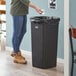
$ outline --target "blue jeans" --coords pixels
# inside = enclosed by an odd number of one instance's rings
[[[26,29],[27,17],[26,15],[21,15],[23,16],[13,16],[13,34],[12,41],[13,49],[15,53],[19,52],[19,49],[21,48],[19,48],[23,37],[26,32]]]

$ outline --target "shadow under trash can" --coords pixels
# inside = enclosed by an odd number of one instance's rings
[[[31,30],[32,44],[32,65],[35,67],[46,69],[49,68],[56,67],[57,55],[57,49],[58,35],[58,29],[60,18],[53,17],[43,16],[35,16],[37,17],[32,17],[30,18],[31,22]]]

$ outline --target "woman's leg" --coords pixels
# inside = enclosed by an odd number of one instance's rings
[[[19,52],[19,48],[21,43],[21,41],[26,31],[26,25],[26,24],[24,26],[24,23],[25,17],[23,16],[13,16],[13,26],[14,24],[13,28],[14,28],[12,41],[13,47],[15,53]],[[25,31],[22,30],[24,29]],[[27,21],[27,18],[26,19]],[[26,23],[26,20],[25,22]],[[25,28],[24,28],[24,27],[25,27]]]
[[[26,28],[27,20],[27,16],[25,14],[23,20],[23,25],[20,38],[20,44],[26,32]]]

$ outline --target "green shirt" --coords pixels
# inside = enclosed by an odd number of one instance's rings
[[[10,11],[11,15],[16,15],[14,16],[20,15],[24,15],[28,14],[29,4],[30,1],[28,0],[12,0],[11,3],[11,7]]]

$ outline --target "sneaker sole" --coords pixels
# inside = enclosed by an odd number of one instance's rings
[[[14,60],[14,63],[23,64],[27,64],[27,61],[23,63],[21,62],[17,62],[19,61]]]

